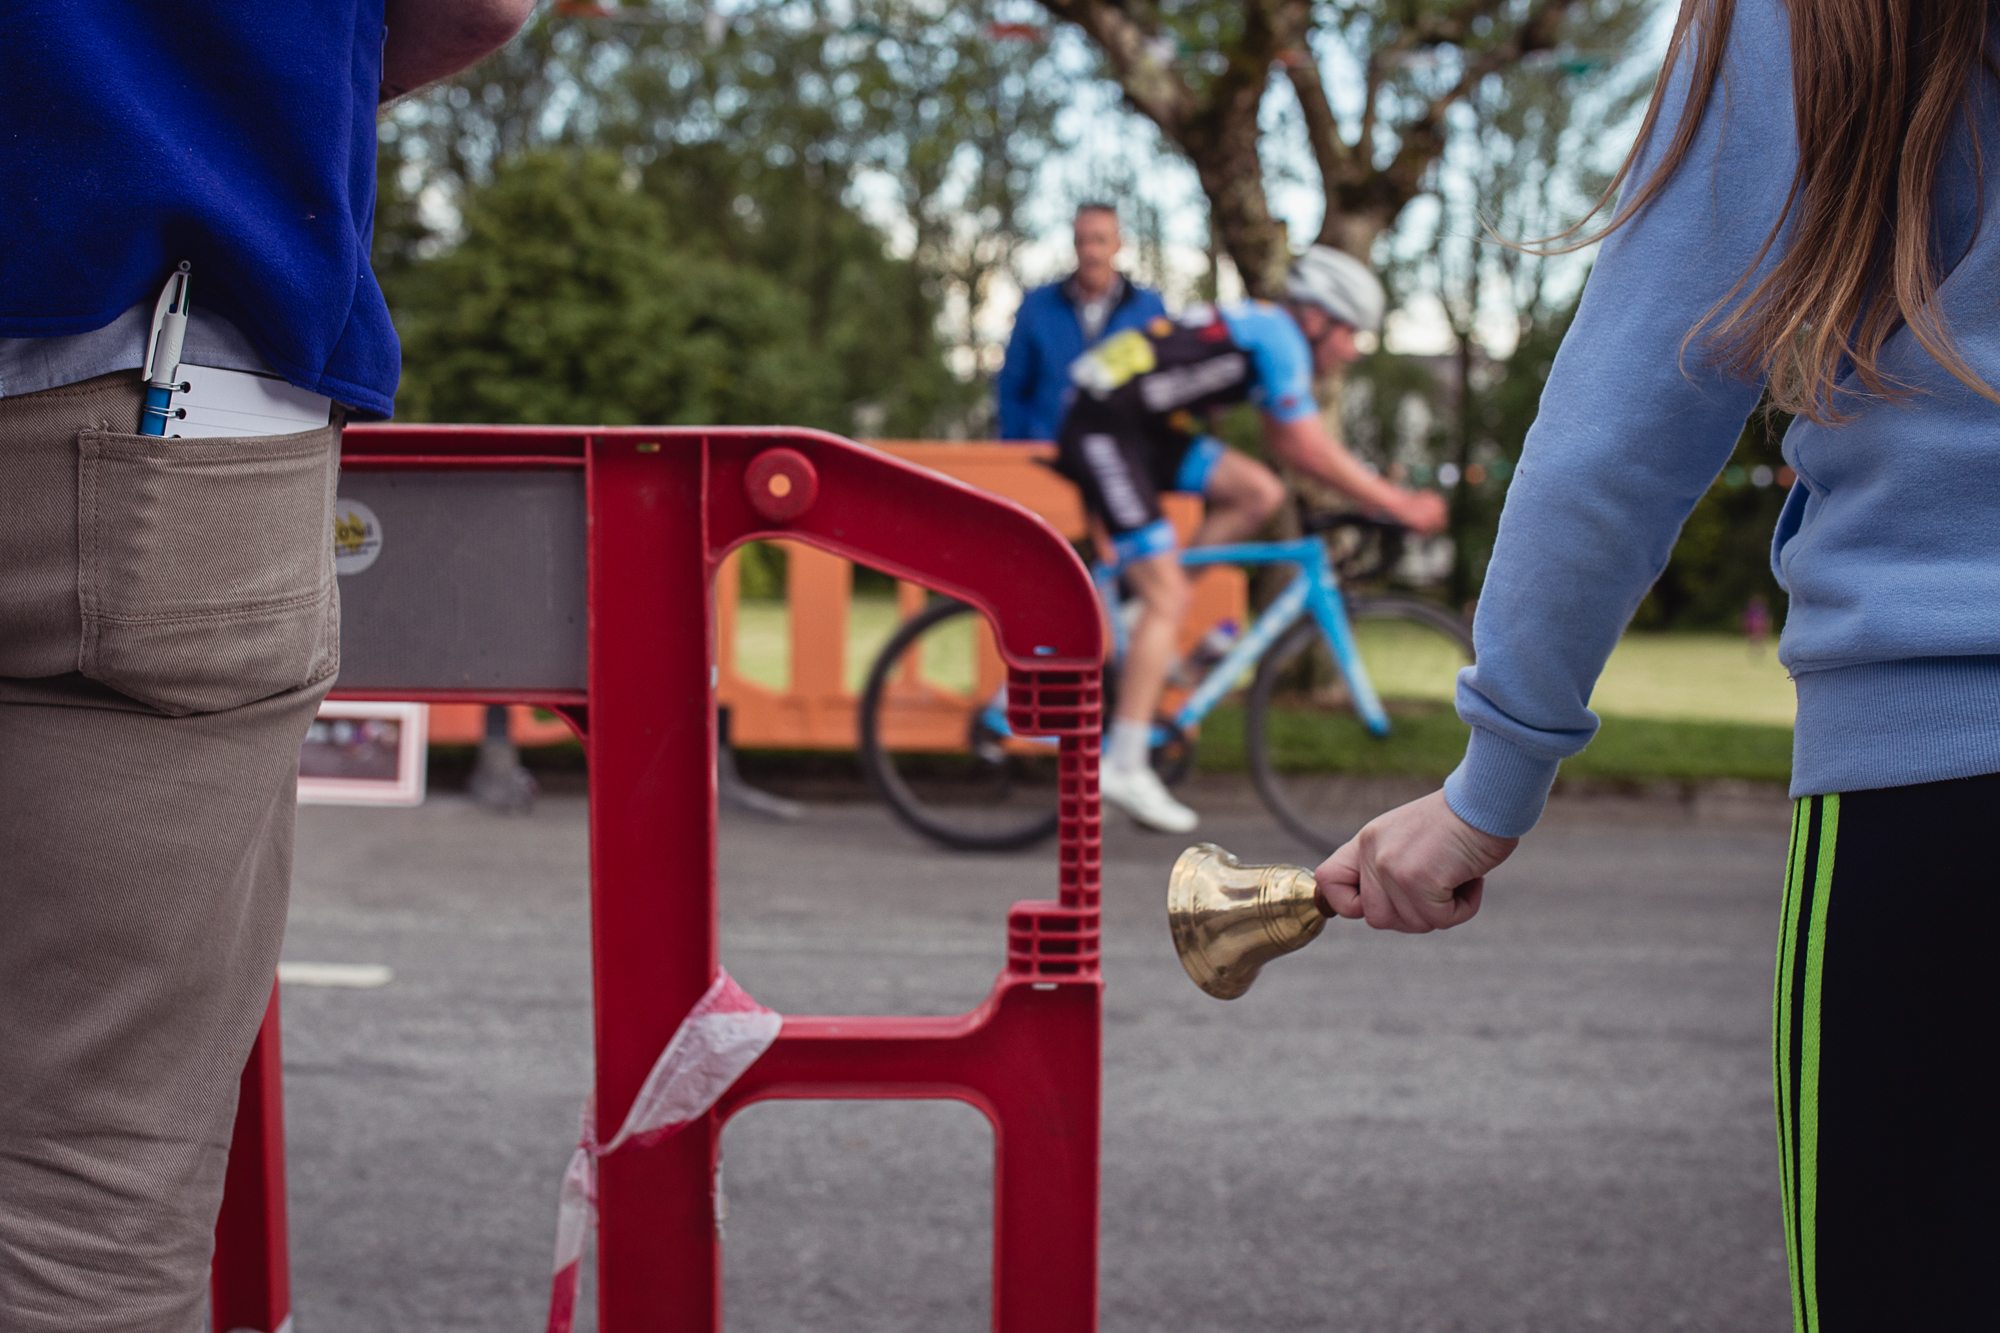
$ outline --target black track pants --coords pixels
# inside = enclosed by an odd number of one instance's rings
[[[1777,1113],[1796,1331],[1822,1333],[2000,1329],[2000,1305],[1987,1264],[2000,1262],[2000,1207],[1996,1207],[1996,1141],[2000,1141],[2000,1070],[1994,1069],[1995,945],[2000,935],[2000,774],[1970,779],[1801,799],[1797,801],[1777,967],[1774,1038]]]

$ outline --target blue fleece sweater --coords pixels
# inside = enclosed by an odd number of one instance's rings
[[[1681,353],[1683,340],[1749,267],[1784,207],[1796,160],[1787,18],[1779,0],[1738,0],[1724,68],[1691,153],[1662,194],[1604,243],[1575,320],[1555,362],[1505,506],[1474,627],[1478,664],[1460,674],[1457,708],[1473,730],[1465,759],[1445,784],[1448,803],[1469,824],[1506,837],[1536,823],[1560,761],[1584,748],[1598,725],[1587,704],[1601,669],[1636,606],[1665,565],[1681,524],[1724,466],[1762,386],[1725,377],[1706,364],[1700,338]],[[1773,563],[1791,598],[1779,656],[1797,680],[1793,795],[1899,786],[2000,770],[2000,409],[1957,383],[1902,329],[1886,345],[1882,369],[1918,390],[1905,404],[1848,399],[1853,419],[1835,428],[1795,422],[1783,450],[1798,476],[1774,538]],[[2000,378],[2000,187],[1980,191],[1962,124],[1942,163],[1938,200],[1940,253],[1951,270],[1940,291],[1941,309],[1970,367],[1990,385]],[[1987,153],[2000,144],[2000,89],[1987,71],[1972,73],[1974,117]],[[1666,113],[1631,175],[1644,182],[1674,134],[1676,115]],[[1690,77],[1683,61],[1665,103],[1677,112]]]
[[[0,43],[10,87],[0,99],[0,200],[6,205],[6,244],[0,247],[0,337],[25,339],[89,333],[142,304],[146,315],[173,265],[192,261],[192,306],[235,324],[271,366],[292,382],[379,416],[390,412],[400,367],[396,335],[368,262],[375,187],[375,126],[383,37],[383,0],[20,0],[9,6]]]
[[[1023,298],[995,388],[997,413],[1002,439],[1054,440],[1067,406],[1070,366],[1087,346],[1078,316],[1065,292],[1066,280],[1030,290]],[[1139,328],[1166,312],[1159,294],[1125,279],[1119,302],[1108,314],[1098,340],[1127,329]]]

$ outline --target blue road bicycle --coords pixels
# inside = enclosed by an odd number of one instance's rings
[[[1313,848],[1327,853],[1354,831],[1342,815],[1342,783],[1314,755],[1333,718],[1356,718],[1374,738],[1391,734],[1395,713],[1448,707],[1456,671],[1473,660],[1470,632],[1461,617],[1412,596],[1346,596],[1342,588],[1378,578],[1401,559],[1405,530],[1394,524],[1353,514],[1307,515],[1302,539],[1197,547],[1180,553],[1190,571],[1213,565],[1288,566],[1294,576],[1219,659],[1201,671],[1174,712],[1154,723],[1153,763],[1169,786],[1188,774],[1199,725],[1224,701],[1241,695],[1244,752],[1256,789],[1281,824]],[[858,721],[864,770],[893,812],[910,828],[954,849],[1005,850],[1033,845],[1056,832],[1053,744],[1014,738],[1005,717],[1004,688],[972,709],[965,749],[957,754],[895,749],[883,742],[887,702],[895,681],[939,674],[939,663],[970,676],[977,617],[967,604],[938,598],[900,627],[874,661],[860,704]],[[1093,571],[1114,629],[1114,659],[1106,665],[1107,718],[1125,636],[1117,565],[1099,565]]]

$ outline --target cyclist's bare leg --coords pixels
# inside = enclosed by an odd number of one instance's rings
[[[1124,565],[1121,571],[1129,588],[1142,604],[1141,614],[1130,634],[1120,681],[1115,720],[1150,724],[1177,654],[1179,633],[1191,601],[1190,583],[1176,553],[1168,552]],[[1245,539],[1254,534],[1283,503],[1284,486],[1266,466],[1231,448],[1217,460],[1204,488],[1205,515],[1191,545],[1209,545]]]
[[[1129,563],[1121,571],[1128,586],[1143,606],[1130,632],[1119,683],[1115,720],[1139,722],[1150,726],[1176,654],[1178,634],[1190,603],[1190,584],[1176,553],[1170,551]]]
[[[1122,809],[1141,825],[1183,835],[1198,825],[1198,815],[1174,799],[1150,767],[1148,754],[1153,717],[1174,655],[1178,633],[1190,602],[1189,582],[1173,550],[1125,564],[1122,574],[1140,603],[1140,613],[1128,637],[1116,714],[1107,730],[1105,751],[1099,771],[1101,796],[1107,804]]]
[[[1227,449],[1217,461],[1204,488],[1205,516],[1189,545],[1204,546],[1245,540],[1253,536],[1284,502],[1284,484],[1267,466],[1234,449]]]

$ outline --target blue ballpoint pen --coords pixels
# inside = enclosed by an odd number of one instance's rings
[[[171,396],[175,391],[187,323],[190,263],[183,260],[171,276],[157,303],[151,330],[152,341],[144,372],[147,388],[138,431],[141,436],[164,436],[171,413]]]

